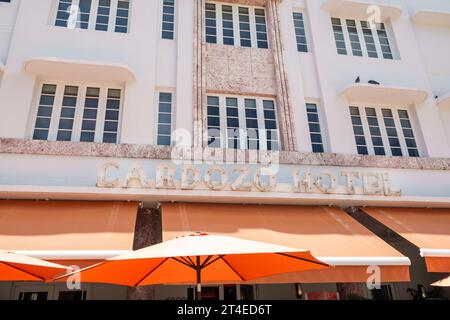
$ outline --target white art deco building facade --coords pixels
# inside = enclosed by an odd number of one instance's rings
[[[362,298],[411,299],[415,295],[450,297],[448,289],[433,289],[430,284],[450,274],[450,2],[442,0],[57,0],[1,0],[0,11],[0,248],[68,265],[86,266],[125,252],[198,231],[264,241],[311,250],[312,254],[334,266],[330,269],[275,276],[250,283],[206,285],[204,299],[339,299]],[[138,289],[87,283],[75,291],[62,284],[0,282],[0,299],[192,299],[193,287],[166,284]],[[365,282],[379,279],[382,286],[372,290]]]

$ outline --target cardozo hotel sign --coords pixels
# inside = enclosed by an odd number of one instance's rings
[[[321,170],[317,167],[303,168],[293,168],[287,182],[285,176],[282,183],[278,179],[279,170],[269,166],[231,165],[197,165],[193,164],[175,165],[168,163],[155,164],[146,169],[138,162],[134,162],[126,167],[115,161],[102,164],[98,170],[97,183],[97,188],[119,188],[123,189],[136,188],[141,189],[204,190],[238,192],[287,193],[307,193],[353,195],[373,195],[391,197],[398,197],[402,195],[401,189],[392,186],[388,173],[376,172],[360,172],[353,170]],[[150,175],[155,179],[149,179]]]

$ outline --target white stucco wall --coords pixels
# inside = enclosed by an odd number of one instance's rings
[[[135,72],[137,80],[121,84],[124,90],[120,143],[156,144],[157,90],[166,90],[174,92],[174,128],[186,130],[192,134],[193,118],[194,1],[177,1],[175,35],[175,40],[162,40],[160,34],[162,1],[133,1],[130,19],[130,32],[126,34],[81,30],[70,30],[53,26],[56,0],[22,0],[0,5],[0,59],[6,66],[0,88],[0,138],[30,138],[38,84],[45,78],[26,75],[23,69],[24,63],[34,57],[40,57],[90,61],[100,63],[113,63],[127,66]],[[390,40],[397,60],[389,60],[337,55],[330,19],[330,13],[322,9],[325,0],[284,0],[278,7],[281,37],[286,71],[294,117],[298,151],[312,151],[304,103],[311,101],[319,103],[326,152],[357,153],[348,108],[349,102],[338,93],[358,76],[364,81],[375,79],[388,86],[409,87],[424,90],[429,93],[429,97],[424,103],[406,106],[417,124],[416,137],[422,156],[437,157],[450,157],[450,111],[437,106],[434,96],[450,92],[450,28],[428,26],[411,23],[411,15],[419,9],[450,10],[450,3],[439,1],[372,0],[374,4],[393,5],[402,9],[401,16],[386,22],[392,32]],[[310,53],[297,53],[292,18],[292,10],[304,12]],[[84,81],[89,85],[92,74],[86,74]],[[54,80],[65,81],[63,74],[59,79]],[[11,30],[11,42],[8,35]]]

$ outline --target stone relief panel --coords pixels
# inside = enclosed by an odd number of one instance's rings
[[[206,55],[205,60],[206,84],[206,90],[216,92],[238,94],[246,94],[268,96],[275,96],[277,91],[276,82],[275,67],[272,49],[247,48],[210,44],[205,44]]]

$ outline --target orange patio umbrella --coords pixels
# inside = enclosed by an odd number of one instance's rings
[[[450,287],[450,276],[448,277],[438,281],[431,284],[433,286],[446,287]]]
[[[260,242],[246,240],[230,237],[198,233],[181,237],[123,255],[113,257],[95,265],[82,269],[73,273],[80,273],[80,281],[85,282],[106,283],[130,286],[141,286],[159,284],[197,284],[197,299],[201,299],[201,283],[236,282],[245,281],[277,274],[316,269],[328,268],[330,266],[314,258],[309,251]],[[54,280],[63,280],[71,274],[69,274]]]
[[[65,266],[18,254],[11,252],[0,250],[0,281],[44,281],[50,279],[56,275],[66,273],[68,268]]]

